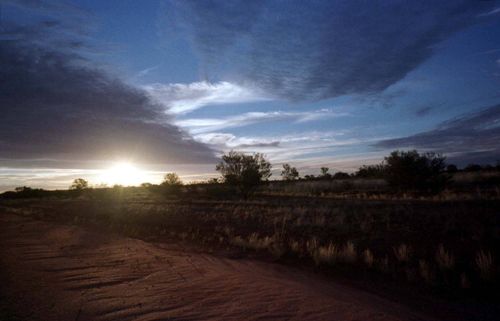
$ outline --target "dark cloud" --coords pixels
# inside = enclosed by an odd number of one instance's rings
[[[232,65],[237,67],[239,81],[252,83],[278,96],[290,99],[322,99],[347,94],[372,94],[382,91],[399,80],[432,55],[436,45],[458,30],[488,18],[480,15],[494,7],[495,1],[452,0],[448,1],[327,1],[251,1],[243,0],[239,1],[175,1],[172,6],[180,25],[184,25],[191,35],[194,43],[207,62],[217,61],[222,66]]]
[[[203,163],[213,161],[213,152],[203,144],[196,142],[184,132],[170,123],[161,106],[151,101],[146,92],[128,85],[97,67],[91,67],[96,64],[78,53],[80,39],[67,33],[63,23],[38,22],[32,25],[18,26],[12,23],[3,28],[0,44],[0,164],[13,166],[19,163],[18,159],[43,160],[68,167],[77,162],[111,160],[124,158],[153,163]],[[18,5],[26,3],[34,6],[35,1],[21,1]]]
[[[410,136],[396,139],[384,140],[375,144],[375,147],[384,149],[391,148],[418,148],[435,151],[446,154],[450,159],[457,162],[462,165],[470,162],[493,163],[500,160],[500,105],[496,105],[486,109],[450,120],[443,123],[433,130]]]
[[[419,117],[423,117],[429,114],[434,108],[430,106],[426,106],[424,107],[419,108],[415,111],[415,115]]]

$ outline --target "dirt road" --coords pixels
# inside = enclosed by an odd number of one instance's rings
[[[235,260],[195,253],[188,253],[175,245],[147,243],[139,240],[93,232],[79,227],[40,221],[12,214],[0,213],[1,295],[0,318],[12,320],[100,320],[104,321],[121,320],[317,320],[431,320],[400,305],[358,290],[339,285],[308,273],[278,265],[247,260]]]

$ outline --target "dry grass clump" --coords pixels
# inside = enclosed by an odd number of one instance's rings
[[[349,240],[339,253],[339,260],[346,263],[353,263],[356,261],[357,257],[357,253],[354,244],[350,241]]]
[[[374,258],[373,254],[369,249],[365,249],[362,254],[363,261],[367,266],[368,268],[372,268],[374,263]]]
[[[411,255],[411,251],[412,253],[411,247],[403,243],[404,244],[400,244],[398,247],[394,247],[393,250],[395,256],[398,261],[398,262],[405,263],[409,262]]]
[[[314,258],[315,255],[319,245],[317,238],[314,237],[312,238],[306,242],[307,254],[308,252],[309,256]]]
[[[315,262],[317,264],[325,263],[329,264],[333,264],[337,262],[348,263],[354,263],[357,258],[357,253],[354,244],[350,241],[346,243],[345,247],[340,248],[332,242],[325,246],[318,246],[316,238],[312,238],[307,244],[308,251]],[[373,265],[373,254],[371,258]]]
[[[486,252],[482,250],[481,250],[476,254],[475,263],[477,268],[478,268],[480,275],[483,280],[490,280],[493,278],[494,270],[494,262],[492,254],[490,252]]]
[[[318,247],[313,256],[314,261],[318,266],[321,262],[322,263],[332,264],[339,260],[340,255],[340,251],[334,243],[330,242],[327,246],[322,246]]]
[[[273,237],[267,236],[260,238],[258,233],[252,233],[248,239],[248,247],[253,249],[256,250],[260,250],[268,248],[273,243],[274,239]]]
[[[440,269],[444,271],[445,270],[450,270],[454,268],[455,262],[454,256],[450,252],[445,249],[443,244],[440,244],[436,253],[436,261]]]
[[[419,273],[421,277],[427,284],[431,284],[433,282],[434,276],[429,264],[426,260],[421,260],[423,259],[419,260]]]

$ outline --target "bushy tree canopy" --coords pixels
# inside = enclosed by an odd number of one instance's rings
[[[176,173],[167,173],[164,177],[164,179],[162,183],[162,185],[170,185],[177,186],[182,185],[182,182],[179,177]]]
[[[299,174],[298,170],[294,167],[290,166],[290,165],[286,163],[284,164],[283,165],[283,171],[282,169],[281,175],[284,180],[295,180],[299,178]]]
[[[89,186],[88,181],[82,178],[78,178],[74,180],[70,187],[71,190],[80,190],[87,189]]]
[[[258,153],[251,155],[246,155],[243,153],[234,151],[230,151],[229,153],[222,156],[222,161],[216,165],[216,170],[220,172],[225,183],[236,186],[246,197],[260,182],[268,179],[271,175],[271,163],[266,160],[263,154]]]
[[[415,150],[409,151],[395,151],[385,158],[385,169],[386,179],[390,185],[401,190],[416,190],[433,192],[437,192],[443,189],[449,180],[449,176],[444,173],[446,165],[444,157],[438,154],[432,153],[426,153],[420,154]]]

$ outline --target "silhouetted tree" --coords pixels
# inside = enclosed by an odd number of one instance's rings
[[[299,173],[296,168],[289,165],[290,164],[285,163],[284,165],[283,163],[283,169],[281,173],[282,178],[289,181],[298,179],[299,177]]]
[[[162,181],[161,186],[167,195],[168,196],[174,196],[178,195],[181,190],[181,187],[183,184],[179,177],[176,173],[169,173],[165,174],[163,182]]]
[[[164,179],[162,183],[162,185],[171,185],[169,186],[175,185],[179,186],[182,185],[182,182],[179,177],[176,173],[167,173],[164,177]]]
[[[75,190],[80,191],[88,188],[89,186],[88,181],[82,178],[76,178],[72,183],[70,187],[71,190]]]
[[[331,178],[331,174],[329,172],[329,168],[327,167],[321,167],[320,169],[321,173],[320,177],[325,178]]]
[[[347,179],[351,177],[348,173],[342,172],[338,172],[336,173],[331,177],[334,179]]]
[[[445,187],[449,180],[449,176],[444,173],[445,165],[445,157],[434,153],[428,153],[420,154],[415,150],[409,151],[395,151],[385,158],[385,167],[386,179],[390,185],[401,190],[414,190],[425,191],[435,193],[440,191]]]
[[[33,190],[31,187],[25,186],[21,186],[23,187],[17,187],[15,188],[15,192],[20,193],[25,192],[29,192]]]
[[[243,153],[234,151],[230,151],[229,153],[222,156],[222,161],[216,165],[216,170],[220,172],[225,183],[234,186],[246,198],[263,180],[267,180],[271,175],[271,164],[266,160],[262,154],[258,153],[251,155],[246,155]]]
[[[383,178],[385,175],[385,166],[382,164],[378,164],[374,165],[365,165],[361,166],[355,174],[356,177],[361,178]]]
[[[468,164],[464,169],[464,171],[469,172],[473,172],[480,171],[482,168],[482,166],[478,164]]]

